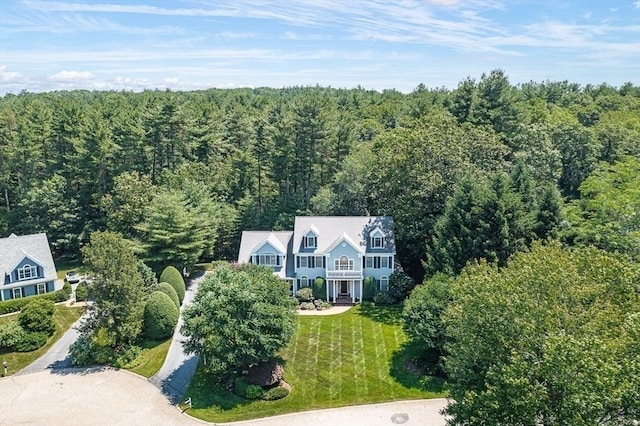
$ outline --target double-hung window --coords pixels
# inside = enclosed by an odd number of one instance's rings
[[[20,280],[24,280],[31,279],[37,277],[37,268],[38,267],[27,264],[25,264],[22,268],[18,269],[18,279]]]

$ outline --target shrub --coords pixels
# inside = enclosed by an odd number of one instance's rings
[[[274,387],[265,392],[262,398],[264,400],[270,401],[277,400],[284,398],[289,395],[289,390],[283,387]]]
[[[160,282],[165,282],[170,284],[175,290],[178,296],[179,302],[181,305],[185,296],[186,289],[184,280],[181,274],[175,267],[171,266],[167,266],[163,271],[160,277]]]
[[[279,382],[283,378],[284,370],[282,364],[275,360],[269,360],[271,361],[262,362],[249,368],[248,373],[246,377],[246,381],[251,384],[266,387],[271,386]]]
[[[157,287],[157,291],[161,291],[169,296],[176,306],[176,307],[179,311],[180,308],[180,301],[175,289],[168,283],[164,282],[161,282]]]
[[[371,276],[369,276],[364,278],[363,285],[363,300],[366,301],[372,301],[374,298],[376,292],[376,288],[375,279]]]
[[[24,329],[19,325],[18,321],[13,320],[5,323],[0,324],[0,348],[4,348],[13,349],[18,342],[22,339],[22,337],[25,333]]]
[[[322,300],[326,299],[327,291],[326,284],[325,280],[321,277],[319,277],[314,280],[313,287],[313,298],[316,299],[322,299]]]
[[[299,302],[309,302],[313,300],[313,292],[311,288],[310,287],[306,287],[301,289],[297,290],[296,294],[296,298],[297,298]]]
[[[53,300],[57,303],[67,301],[72,293],[72,289],[71,284],[65,281],[65,282],[62,289],[55,292]]]
[[[390,305],[396,303],[396,299],[391,296],[388,292],[379,292],[375,294],[374,300],[375,304],[380,305]]]
[[[55,331],[55,324],[53,320],[53,315],[55,308],[53,301],[44,299],[36,299],[27,304],[21,311],[18,317],[18,322],[23,329],[29,333],[44,333],[47,335],[52,335]]]
[[[394,271],[389,278],[389,294],[397,301],[404,301],[415,287],[416,285],[415,281],[409,276],[403,272],[397,271]]]
[[[76,301],[80,302],[81,301],[87,301],[88,299],[88,287],[86,283],[80,283],[76,288]]]
[[[246,398],[251,399],[261,399],[263,396],[265,392],[261,386],[255,385],[248,385],[246,389]]]
[[[29,352],[37,349],[45,345],[49,335],[45,332],[25,332],[20,338],[18,342],[14,345],[13,349],[18,352]]]
[[[94,364],[96,361],[95,346],[92,340],[91,336],[87,336],[81,335],[70,347],[69,351],[71,356],[72,364],[75,366],[88,366]]]
[[[146,336],[151,339],[158,340],[171,336],[178,321],[179,314],[175,304],[168,295],[160,291],[154,291],[150,296],[145,306],[144,313],[144,328]]]
[[[302,310],[314,310],[316,309],[316,305],[312,302],[304,302],[300,304],[299,307]]]
[[[247,391],[248,386],[251,384],[247,382],[244,377],[237,377],[234,381],[234,385],[233,392],[237,395],[242,397],[246,397]]]
[[[70,293],[66,293],[66,291],[63,287],[63,289],[57,291],[39,295],[24,297],[26,298],[13,299],[5,301],[0,302],[0,315],[16,312],[20,311],[22,308],[34,300],[44,299],[47,300],[51,300],[57,302],[61,302],[67,300]]]

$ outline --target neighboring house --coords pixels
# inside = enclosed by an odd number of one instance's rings
[[[312,286],[315,279],[320,277],[326,280],[327,287],[326,299],[335,303],[339,300],[354,303],[361,301],[363,290],[363,280],[367,277],[373,277],[378,291],[387,291],[391,274],[394,270],[396,252],[392,218],[387,216],[300,216],[295,218],[294,232],[243,231],[238,258],[238,263],[253,263],[272,267],[277,275],[290,282],[294,296],[298,289]]]
[[[57,273],[46,234],[42,233],[30,235],[18,236],[12,234],[6,238],[0,238],[0,271],[2,279],[0,287],[0,300],[7,300],[51,292],[56,290]]]

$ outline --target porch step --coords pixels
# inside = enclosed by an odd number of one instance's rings
[[[334,302],[334,306],[350,306],[354,305],[350,296],[337,296],[335,304]]]

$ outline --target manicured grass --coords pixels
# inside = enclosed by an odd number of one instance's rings
[[[53,336],[49,338],[46,345],[34,351],[22,353],[16,352],[11,352],[0,350],[0,361],[6,361],[9,367],[7,375],[11,375],[30,364],[44,354],[70,327],[84,313],[85,307],[69,307],[62,305],[56,305],[56,309],[54,313],[54,321],[56,325],[56,330]],[[0,323],[17,320],[17,314],[0,317]]]
[[[170,338],[163,341],[146,340],[140,344],[143,350],[142,354],[135,360],[135,366],[126,369],[133,372],[148,378],[152,376],[162,367],[168,352],[172,339]]]
[[[223,422],[250,419],[306,410],[399,400],[440,397],[444,395],[441,379],[433,377],[420,377],[406,371],[404,365],[411,351],[407,347],[407,339],[401,328],[401,310],[396,307],[357,306],[342,314],[325,316],[298,316],[298,330],[291,343],[281,354],[286,361],[285,370],[285,379],[293,388],[290,396],[278,401],[248,401],[233,394],[198,370],[185,396],[192,399],[193,408],[188,411],[190,415],[212,422]]]

